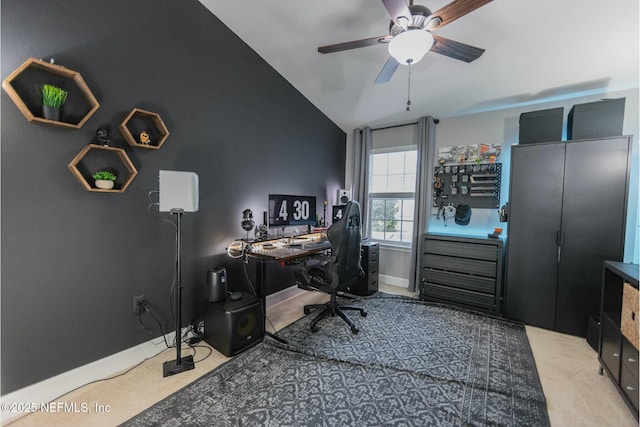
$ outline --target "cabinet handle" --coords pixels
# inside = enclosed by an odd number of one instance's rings
[[[635,391],[635,388],[631,386],[627,386],[626,389],[630,391]]]
[[[619,357],[620,355],[617,353],[613,353],[614,358],[615,357]]]
[[[632,358],[630,358],[629,357],[628,362],[633,363],[637,363],[637,360]]]

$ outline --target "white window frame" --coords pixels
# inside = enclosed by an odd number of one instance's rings
[[[368,222],[369,238],[374,241],[378,242],[382,245],[410,248],[412,244],[413,228],[415,225],[414,211],[415,201],[415,182],[413,191],[409,192],[371,192],[370,190],[373,173],[373,155],[413,151],[417,153],[417,148],[414,144],[408,146],[398,146],[394,147],[373,149],[371,152],[370,165],[370,172],[367,183],[369,204],[368,202]],[[390,200],[411,201],[413,205],[410,212],[401,212],[399,221],[400,223],[400,240],[390,240],[374,236],[374,229],[373,225],[374,217],[374,211],[373,206],[374,202],[380,200]],[[412,226],[410,230],[403,233],[403,225],[407,222],[411,222]],[[402,218],[410,218],[410,221]],[[403,235],[407,237],[403,241]]]

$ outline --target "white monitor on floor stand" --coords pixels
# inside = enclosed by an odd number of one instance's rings
[[[159,212],[171,212],[174,210],[181,210],[184,212],[197,212],[199,208],[199,184],[198,175],[193,172],[159,170]]]
[[[168,212],[176,216],[176,285],[174,289],[175,314],[176,320],[175,328],[176,340],[176,359],[164,362],[163,367],[163,377],[180,373],[194,368],[193,355],[181,356],[181,297],[182,293],[181,270],[181,255],[182,251],[181,224],[183,213],[198,211],[199,199],[198,176],[195,172],[188,172],[159,170],[159,211]]]

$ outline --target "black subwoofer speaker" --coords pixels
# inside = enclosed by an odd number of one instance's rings
[[[236,301],[228,299],[222,302],[206,303],[205,311],[204,340],[225,356],[231,357],[249,348],[259,342],[264,334],[264,320],[260,300],[256,297],[246,293],[242,293],[242,298]]]

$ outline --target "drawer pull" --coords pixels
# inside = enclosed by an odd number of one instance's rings
[[[627,386],[626,389],[630,391],[634,391],[636,390],[635,388],[631,386]]]
[[[633,358],[630,358],[629,357],[628,362],[633,363],[637,363],[637,360]]]
[[[621,356],[617,353],[613,353],[613,357],[618,357]]]

